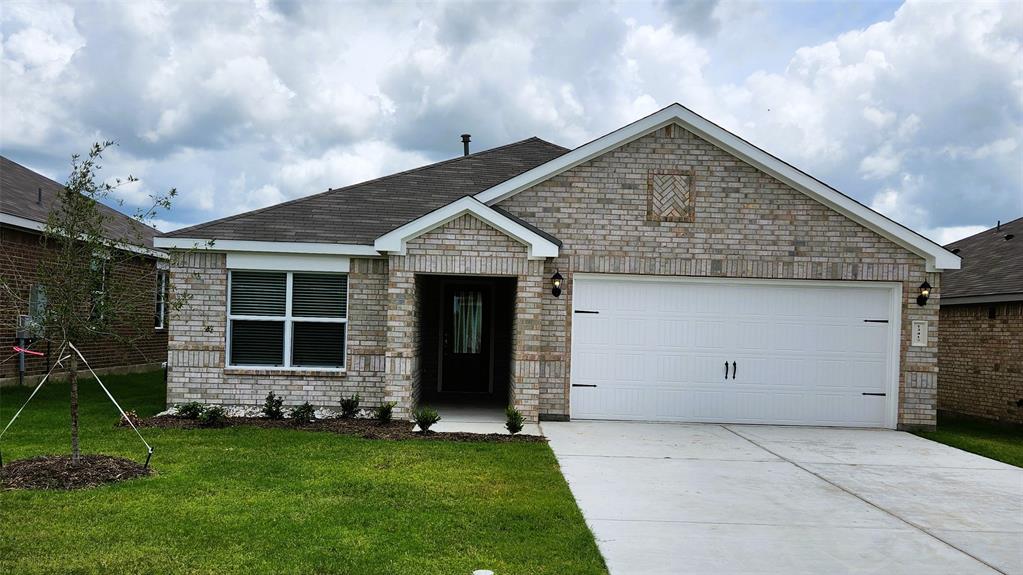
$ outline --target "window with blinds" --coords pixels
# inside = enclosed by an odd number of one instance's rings
[[[347,274],[249,271],[231,271],[228,309],[230,362],[231,366],[258,366],[341,369],[345,367],[345,348],[347,325],[347,299],[348,285]]]

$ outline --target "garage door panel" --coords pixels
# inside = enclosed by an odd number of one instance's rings
[[[884,393],[890,374],[892,324],[867,322],[863,319],[887,320],[892,300],[891,290],[856,286],[823,286],[799,284],[685,282],[583,278],[575,278],[575,307],[600,313],[575,315],[573,326],[572,383],[597,386],[572,389],[572,417],[680,421],[705,421],[829,425],[884,426],[889,401],[884,397],[862,395]],[[735,364],[738,372],[725,379],[724,363]]]

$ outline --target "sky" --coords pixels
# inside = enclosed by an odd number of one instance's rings
[[[474,152],[534,136],[573,148],[677,101],[884,214],[943,244],[1023,215],[1023,2],[758,2],[750,1],[353,3],[270,0],[227,2],[30,2],[0,1],[0,153],[61,182],[67,177],[71,154],[85,152],[93,141],[116,140],[104,159],[104,177],[139,177],[113,197],[129,213],[149,204],[149,196],[175,187],[180,195],[155,223],[166,231],[461,155],[460,133],[471,133]]]

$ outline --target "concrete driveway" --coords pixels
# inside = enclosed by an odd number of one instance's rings
[[[541,425],[613,575],[676,573],[826,573],[941,574],[1023,573],[1023,470],[904,433],[896,431],[699,424],[658,424],[611,422],[546,422]]]

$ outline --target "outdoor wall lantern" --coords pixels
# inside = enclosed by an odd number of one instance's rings
[[[562,291],[561,287],[564,279],[557,269],[551,279],[552,284],[552,288],[551,292],[554,297],[560,297]]]
[[[918,306],[924,306],[928,300],[930,292],[932,286],[925,280],[920,286],[920,293],[917,299]]]

